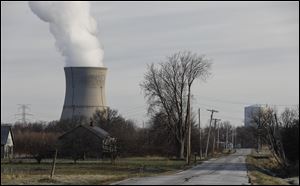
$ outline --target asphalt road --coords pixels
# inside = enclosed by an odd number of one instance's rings
[[[151,177],[135,178],[128,179],[114,184],[119,185],[242,185],[249,184],[248,181],[247,170],[245,160],[247,155],[250,153],[251,149],[237,149],[236,153],[232,154],[228,156],[216,159],[212,159],[192,168],[172,175]]]

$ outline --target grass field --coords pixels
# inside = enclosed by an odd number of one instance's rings
[[[14,163],[5,163],[1,162],[1,184],[31,184],[35,185],[46,184],[84,184],[96,185],[107,184],[131,177],[150,176],[160,174],[166,174],[185,168],[185,161],[170,160],[166,158],[156,157],[145,157],[141,158],[126,158],[118,159],[113,166],[109,161],[78,161],[75,165],[72,161],[58,160],[56,166],[55,175],[53,179],[49,179],[51,168],[51,160],[45,161],[40,164],[30,161],[26,161]]]
[[[76,165],[72,160],[66,160],[58,159],[56,165],[54,178],[50,179],[52,160],[43,160],[41,164],[37,164],[35,160],[24,159],[20,160],[15,159],[12,163],[1,161],[1,185],[101,185],[113,183],[127,178],[159,175],[164,174],[170,174],[180,170],[189,168],[192,166],[186,166],[186,162],[183,160],[171,160],[167,158],[151,156],[147,157],[118,158],[114,165],[108,160],[101,160],[97,161],[93,160],[77,161]],[[218,153],[214,155],[215,158],[233,153],[235,151],[223,151],[222,153]],[[200,163],[206,159],[200,161],[198,156],[196,164]],[[195,163],[193,157],[191,163]]]

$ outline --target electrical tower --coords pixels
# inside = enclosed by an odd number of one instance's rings
[[[31,104],[17,104],[19,105],[18,110],[19,112],[21,109],[21,113],[15,114],[17,116],[21,116],[21,118],[17,120],[20,121],[24,124],[26,124],[28,120],[26,117],[28,116],[32,116],[34,115],[27,112],[26,111],[26,110],[30,110],[30,109],[29,105]]]

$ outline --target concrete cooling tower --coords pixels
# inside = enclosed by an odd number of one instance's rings
[[[106,103],[105,88],[105,80],[106,76],[107,68],[101,67],[64,67],[66,82],[66,88],[64,105],[61,117],[61,120],[80,118],[78,117],[84,117],[88,119],[92,117],[96,110],[105,110],[107,107]]]

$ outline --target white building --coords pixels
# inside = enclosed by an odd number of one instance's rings
[[[259,112],[261,108],[264,108],[260,105],[250,105],[252,106],[248,106],[244,108],[244,125],[247,127],[251,126],[255,126],[256,124],[253,120],[253,116],[255,116]]]
[[[9,159],[13,158],[13,152],[14,140],[13,138],[11,126],[7,125],[1,125],[1,159],[5,158],[9,158]]]

